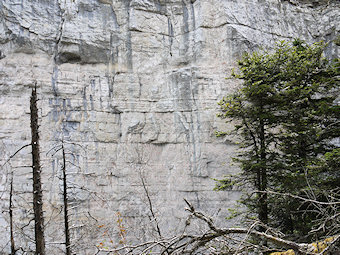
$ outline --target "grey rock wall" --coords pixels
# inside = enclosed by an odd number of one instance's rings
[[[214,137],[215,130],[231,128],[216,118],[217,101],[237,87],[237,82],[226,79],[243,52],[272,47],[274,42],[298,37],[310,42],[323,39],[330,42],[326,52],[329,57],[338,56],[339,47],[331,42],[339,33],[340,16],[339,1],[217,0],[0,0],[0,165],[21,146],[30,143],[29,104],[30,89],[36,81],[38,87],[43,171],[44,204],[46,220],[46,233],[48,254],[62,254],[64,248],[62,203],[61,156],[58,149],[63,139],[66,149],[73,250],[74,254],[93,254],[100,242],[112,247],[120,240],[118,219],[122,218],[128,242],[145,240],[156,237],[145,190],[142,184],[144,180],[163,234],[167,235],[177,233],[185,218],[183,198],[187,198],[199,209],[218,218],[222,224],[235,224],[223,220],[229,208],[233,206],[240,194],[236,191],[214,192],[214,179],[237,171],[230,161],[237,148],[235,142]],[[26,251],[34,250],[32,226],[30,148],[21,151],[0,169],[0,191],[2,212],[0,216],[0,251],[9,251],[9,218],[8,214],[9,182],[12,172],[14,179],[14,212],[16,245]]]

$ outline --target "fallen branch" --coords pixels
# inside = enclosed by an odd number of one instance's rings
[[[227,243],[222,241],[230,239],[230,235],[234,234],[238,235],[255,236],[275,244],[280,247],[294,251],[294,254],[305,255],[309,255],[313,254],[324,255],[328,251],[337,243],[340,238],[340,235],[330,240],[326,239],[325,241],[311,244],[298,243],[281,238],[267,233],[254,230],[254,225],[249,228],[220,228],[216,226],[211,218],[200,212],[196,211],[193,205],[184,199],[184,200],[188,207],[189,208],[184,209],[190,213],[189,217],[193,217],[206,223],[209,229],[203,234],[183,234],[169,238],[162,238],[158,240],[150,241],[132,246],[125,245],[114,249],[102,249],[98,247],[98,252],[106,252],[109,254],[120,254],[119,252],[125,250],[125,255],[130,254],[147,254],[147,252],[158,250],[156,253],[161,255],[168,254],[178,255],[181,254],[205,254],[204,251],[213,248],[214,253],[209,252],[208,254],[226,254],[217,250],[215,244],[223,242],[222,248],[230,248],[228,254],[234,253],[239,255],[240,245],[244,241],[235,240],[237,246],[237,250],[235,250],[235,246],[228,247]],[[270,251],[271,250],[267,247],[256,246],[262,250]],[[322,244],[317,251],[315,249],[318,244]],[[215,242],[209,246],[206,245],[210,242]]]
[[[194,216],[206,222],[209,227],[214,233],[211,234],[209,238],[202,236],[202,240],[209,241],[219,236],[227,235],[232,234],[246,234],[261,237],[273,242],[283,247],[288,248],[301,253],[302,254],[308,254],[306,252],[308,248],[308,244],[300,244],[277,237],[265,233],[245,228],[231,228],[221,229],[216,227],[213,223],[211,219],[205,216],[201,212],[196,212],[193,206],[186,200],[185,201],[190,208],[185,209],[190,212]],[[206,242],[202,242],[203,246]]]

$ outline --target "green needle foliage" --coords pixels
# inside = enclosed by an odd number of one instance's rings
[[[308,45],[298,39],[291,43],[282,41],[277,44],[272,52],[256,52],[252,54],[245,54],[239,62],[239,74],[232,74],[233,78],[242,79],[243,83],[240,89],[235,93],[224,98],[219,102],[220,110],[219,117],[228,121],[233,121],[235,128],[233,132],[240,136],[242,150],[234,159],[240,164],[241,172],[240,176],[228,177],[217,182],[217,187],[221,189],[229,188],[235,184],[235,180],[257,191],[255,196],[251,195],[243,198],[242,202],[247,205],[251,212],[256,212],[257,218],[264,223],[278,228],[288,234],[296,234],[306,237],[313,227],[316,214],[303,207],[300,202],[286,196],[269,196],[266,190],[303,196],[310,191],[319,199],[324,199],[322,189],[330,190],[339,186],[339,165],[335,163],[335,157],[340,155],[334,140],[340,136],[340,107],[335,102],[339,94],[339,58],[329,62],[323,55],[326,44],[322,42]]]

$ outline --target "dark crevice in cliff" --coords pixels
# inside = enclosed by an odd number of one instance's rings
[[[195,10],[193,4],[193,3],[194,2],[190,1],[190,5],[192,21],[193,38],[196,38],[196,25]],[[194,40],[193,47],[193,61],[196,62],[196,57],[197,59],[196,52],[196,43]]]
[[[109,98],[113,98],[114,94],[113,95],[114,89],[114,83],[115,75],[109,75],[111,74],[107,75],[108,90],[109,94],[109,96],[108,94]]]
[[[115,28],[117,31],[121,28],[120,27],[118,23],[117,16],[113,6],[113,4],[110,4],[111,9],[112,13],[112,17],[114,22]]]
[[[83,92],[82,100],[83,102],[83,110],[84,108],[83,112],[84,118],[87,119],[88,115],[88,105],[87,101],[86,90],[88,86],[86,85],[85,85],[82,92]]]
[[[132,6],[130,7],[135,9],[134,10],[142,11],[147,13],[156,14],[168,16],[168,13],[167,15],[166,11],[151,10],[138,7],[134,7]]]
[[[170,17],[168,17],[168,30],[169,46],[169,53],[171,57],[172,55],[172,47],[174,35],[173,27]]]
[[[125,6],[127,13],[127,23],[126,40],[126,48],[127,52],[126,53],[127,67],[130,72],[133,70],[132,52],[132,48],[131,33],[130,28],[129,30],[130,24],[130,6],[131,0],[127,0],[126,2],[125,0]]]
[[[163,3],[162,3],[158,0],[154,0],[154,1],[146,3],[144,3],[145,5],[142,4],[137,2],[132,2],[130,7],[134,9],[135,10],[145,11],[145,12],[163,15],[165,15],[167,16],[168,14],[166,6],[166,1]]]
[[[58,53],[60,44],[63,34],[63,30],[65,22],[64,12],[66,11],[62,10],[60,5],[59,4],[60,11],[61,21],[60,19],[59,27],[57,31],[56,39],[55,44],[54,57],[54,61],[57,62]]]
[[[287,2],[292,5],[297,6],[306,6],[312,8],[316,8],[322,6],[328,6],[332,3],[337,3],[340,1],[338,0],[280,0],[283,2]]]
[[[142,84],[140,76],[138,74],[138,83],[139,85],[138,98],[140,101],[142,94],[142,90],[143,84]]]
[[[54,63],[52,74],[51,81],[53,93],[56,98],[58,95],[58,86],[57,88],[58,74],[59,70],[58,65]]]
[[[216,29],[227,26],[240,26],[249,28],[249,29],[258,31],[265,34],[268,34],[283,38],[288,38],[293,39],[294,37],[286,35],[281,35],[276,33],[255,28],[249,25],[240,23],[233,23],[225,22],[216,26],[212,26],[202,25],[197,28],[210,29]]]
[[[150,32],[145,32],[141,30],[134,27],[133,28],[129,28],[129,31],[133,32],[137,32],[144,33],[142,32],[147,33],[148,33]],[[157,34],[159,33],[155,33],[153,34]]]
[[[227,25],[231,25],[231,23],[227,22],[225,22],[220,24],[216,26],[201,25],[196,28],[212,29],[215,29],[223,27]]]
[[[184,1],[185,0],[182,0],[183,18],[183,25],[182,29],[183,37],[183,49],[181,53],[181,55],[185,55],[188,51],[190,42],[189,41],[189,31],[190,33],[189,26],[189,17],[188,10]]]
[[[158,33],[149,31],[143,31],[139,29],[135,28],[129,28],[130,33],[131,32],[142,33],[156,35],[161,35],[165,37],[170,37],[172,36],[168,33],[160,33],[162,32]],[[182,36],[185,34],[183,33],[184,34],[178,34]],[[175,37],[173,34],[172,37]],[[176,36],[178,36],[177,34]]]
[[[119,49],[118,45],[119,43],[119,39],[115,33],[111,32],[110,33],[110,56],[109,56],[111,65],[112,64],[118,64]],[[119,33],[120,31],[120,27],[118,23],[117,16],[112,3],[111,5],[110,3],[112,13],[112,17],[114,24],[115,28],[115,32]]]
[[[65,23],[64,11],[61,7],[59,2],[58,0],[59,13],[61,18],[60,21],[55,40],[55,43],[53,55],[53,69],[51,81],[53,93],[56,98],[58,95],[58,74],[59,70],[58,65],[59,59],[58,61],[59,55],[59,50],[60,44],[63,34],[64,23]]]
[[[109,63],[114,64],[118,64],[119,49],[118,44],[118,40],[112,32],[110,34],[110,50]]]

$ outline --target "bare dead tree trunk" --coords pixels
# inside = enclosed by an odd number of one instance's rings
[[[261,125],[260,134],[260,156],[261,168],[259,169],[258,184],[257,184],[260,191],[266,191],[267,189],[267,159],[266,150],[265,125],[263,120],[261,117],[260,122],[260,127]],[[261,193],[257,195],[259,196],[258,203],[258,215],[259,219],[262,223],[267,224],[268,222],[268,201],[267,194],[265,193]],[[260,228],[261,232],[265,231],[265,228],[261,227]]]
[[[43,209],[42,192],[40,154],[39,142],[38,121],[37,95],[36,90],[36,83],[35,86],[32,90],[32,94],[30,100],[31,129],[32,141],[31,143],[32,147],[32,153],[33,185],[33,207],[34,213],[35,229],[36,255],[45,255],[45,249],[44,226]]]
[[[15,247],[14,237],[13,224],[13,211],[12,207],[13,189],[13,171],[11,174],[10,188],[9,207],[10,226],[10,235],[11,251],[11,255],[15,255],[16,250]]]
[[[66,157],[65,153],[64,144],[62,140],[62,151],[63,163],[62,167],[63,177],[63,193],[64,213],[64,224],[65,230],[64,228],[65,234],[65,239],[66,251],[66,255],[71,255],[70,244],[69,222],[68,213],[68,204],[67,185],[66,165]]]

